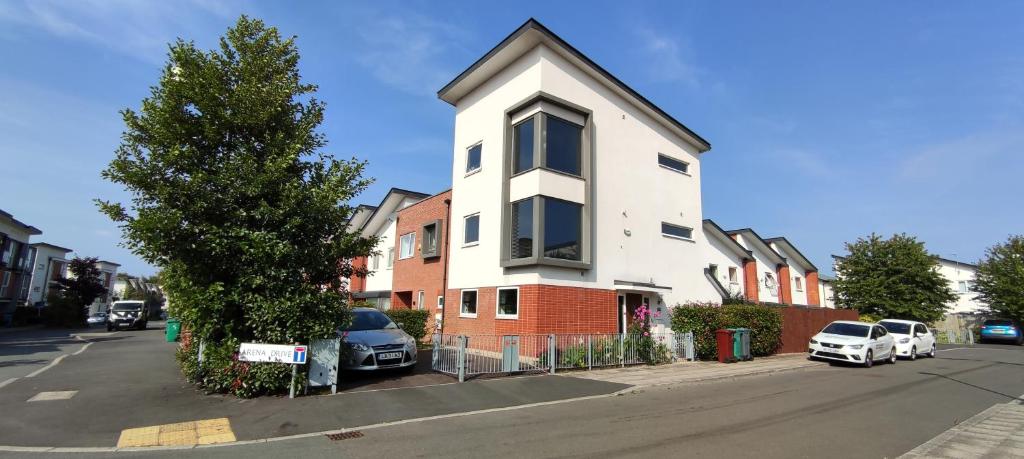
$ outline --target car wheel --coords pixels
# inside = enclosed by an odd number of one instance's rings
[[[934,343],[927,355],[930,358],[935,358],[937,353],[935,344]]]
[[[890,351],[888,361],[889,364],[895,364],[897,360],[897,353],[895,345]]]
[[[866,368],[871,368],[873,365],[873,354],[872,350],[869,349],[865,355],[865,359],[863,365]]]
[[[109,332],[113,331],[113,328],[109,325],[107,325],[106,328],[107,331]]]
[[[910,360],[912,361],[916,360],[917,356],[917,353],[916,346],[913,346],[910,352]]]

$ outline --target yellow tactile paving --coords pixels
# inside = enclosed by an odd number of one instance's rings
[[[146,427],[127,429],[122,431],[117,445],[119,448],[130,447],[202,445],[237,441],[226,418],[219,418]]]

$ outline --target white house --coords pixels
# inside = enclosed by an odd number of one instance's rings
[[[770,245],[772,249],[786,260],[785,266],[780,267],[778,279],[781,284],[783,292],[783,303],[801,305],[820,305],[818,268],[806,257],[785,237],[775,237],[764,240]]]
[[[748,270],[747,274],[753,274],[756,281],[757,289],[747,289],[746,293],[748,300],[773,303],[780,303],[784,302],[785,289],[789,284],[784,285],[780,283],[780,267],[788,265],[786,259],[779,254],[752,229],[746,228],[726,232],[742,246],[750,252],[754,260],[753,268]]]
[[[389,309],[390,305],[393,279],[393,266],[397,259],[411,257],[416,248],[416,234],[396,235],[397,212],[431,195],[392,187],[377,207],[363,206],[358,207],[349,223],[350,228],[357,228],[363,237],[377,237],[378,241],[371,256],[366,259],[354,260],[355,264],[366,267],[370,273],[366,278],[356,277],[349,280],[349,290],[354,298],[371,303],[381,309]]]
[[[708,263],[706,273],[719,290],[722,298],[745,298],[747,288],[757,289],[756,277],[749,285],[744,280],[749,276],[756,276],[754,269],[754,260],[752,251],[745,248],[711,219],[704,219],[703,224],[704,237],[707,242],[705,249],[705,259]],[[745,272],[749,269],[750,273]]]
[[[955,314],[973,314],[986,311],[988,306],[976,299],[975,281],[977,266],[973,264],[944,258],[939,258],[939,272],[948,280],[950,287],[957,295],[957,299],[951,304],[948,313]]]
[[[99,312],[104,312],[111,307],[113,300],[115,296],[114,291],[114,284],[117,272],[120,265],[109,261],[101,260],[96,262],[96,266],[100,272],[100,280],[103,285],[108,290],[107,294],[96,299],[90,307],[88,312],[92,314]]]
[[[667,306],[693,300],[720,300],[720,295],[704,275],[706,238],[702,228],[700,156],[710,149],[710,144],[532,18],[438,92],[439,97],[455,107],[454,157],[452,174],[451,241],[448,284],[449,308],[445,308],[446,329],[490,333],[615,332],[626,328],[636,307],[646,303],[667,318]],[[468,223],[477,239],[466,238]]]
[[[38,306],[45,306],[48,294],[57,284],[58,279],[66,278],[68,262],[65,256],[73,250],[44,242],[30,244],[35,251],[28,298],[30,304]]]
[[[32,272],[32,249],[29,243],[29,237],[42,234],[39,229],[15,219],[10,213],[0,210],[0,323],[9,323],[15,308],[27,300]]]

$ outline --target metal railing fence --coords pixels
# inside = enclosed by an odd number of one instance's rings
[[[971,345],[975,344],[975,338],[971,329],[967,328],[958,329],[934,330],[933,331],[936,337],[936,342],[940,344],[956,344]]]
[[[600,367],[666,363],[678,360],[694,360],[693,333],[666,332],[643,335],[631,334],[470,335],[450,335],[434,334],[433,341],[432,368],[436,371],[457,377],[463,382],[466,377],[485,374],[504,374],[530,372],[554,372],[561,369],[588,369]]]

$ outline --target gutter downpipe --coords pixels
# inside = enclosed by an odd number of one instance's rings
[[[443,337],[444,331],[444,325],[446,321],[447,310],[449,306],[449,302],[447,285],[448,269],[450,257],[450,237],[451,221],[450,216],[451,208],[451,198],[443,200],[446,206],[445,243],[444,263],[442,284],[444,304],[441,312],[442,314],[441,326],[439,332]]]

